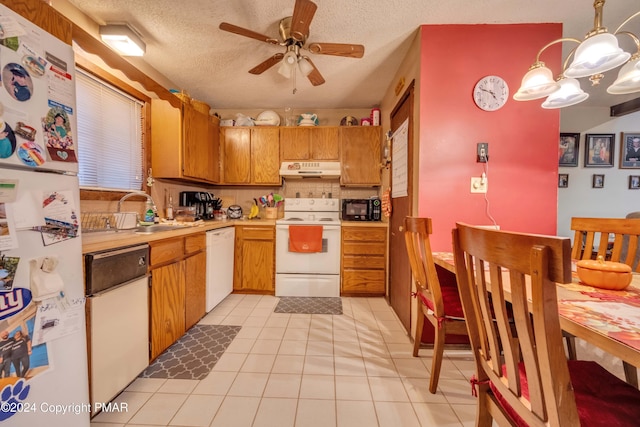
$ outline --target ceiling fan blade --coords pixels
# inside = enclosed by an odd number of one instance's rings
[[[291,22],[290,34],[296,41],[304,41],[309,34],[309,27],[317,8],[316,4],[309,0],[296,0]]]
[[[258,75],[262,73],[273,66],[281,61],[284,56],[284,53],[277,53],[271,57],[256,66],[249,71],[249,73]]]
[[[219,26],[220,29],[229,32],[261,41],[268,43],[275,44],[279,44],[278,40],[256,32],[231,24],[223,22]]]
[[[308,48],[309,51],[315,54],[333,55],[337,56],[357,58],[362,58],[365,50],[364,45],[331,43],[311,43]]]
[[[304,58],[312,65],[313,69],[309,75],[307,77],[313,86],[317,86],[321,85],[326,82],[325,81],[323,77],[313,62],[307,57]]]

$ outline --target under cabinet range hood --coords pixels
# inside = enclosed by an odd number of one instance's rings
[[[280,169],[280,176],[287,178],[340,178],[340,162],[330,161],[312,161],[310,162],[282,162]]]

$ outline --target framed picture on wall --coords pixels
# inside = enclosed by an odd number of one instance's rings
[[[604,186],[604,180],[605,176],[602,174],[594,174],[592,178],[592,188],[603,188]]]
[[[640,168],[640,132],[634,133],[627,133],[623,132],[621,135],[621,141],[620,145],[621,147],[619,168]]]
[[[578,166],[578,156],[580,141],[580,133],[561,133],[559,141],[559,166],[563,167],[570,166],[568,167]]]
[[[640,175],[630,175],[629,178],[629,189],[640,189]]]
[[[585,150],[584,167],[613,167],[614,155],[615,134],[586,134],[585,143]]]
[[[569,175],[567,174],[559,174],[558,177],[558,187],[561,188],[566,188],[568,187],[568,183]]]

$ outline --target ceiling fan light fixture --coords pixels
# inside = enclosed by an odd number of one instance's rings
[[[297,62],[297,56],[295,52],[289,50],[284,56],[278,69],[278,73],[287,78],[291,78],[295,71],[295,67]]]
[[[146,45],[135,31],[126,24],[108,24],[110,25],[100,26],[99,31],[101,40],[119,53],[124,56],[143,56],[146,51]]]
[[[302,56],[298,61],[298,67],[301,73],[304,77],[306,77],[312,72],[314,68],[306,57]]]

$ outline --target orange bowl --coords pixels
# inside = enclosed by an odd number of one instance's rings
[[[621,290],[627,287],[631,282],[632,278],[631,267],[623,263],[599,260],[583,260],[576,263],[578,276],[581,282],[587,285],[604,289],[617,290]]]

